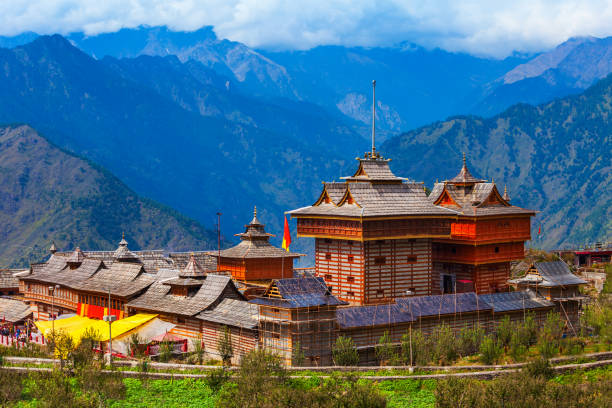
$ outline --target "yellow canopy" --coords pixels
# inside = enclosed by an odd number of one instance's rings
[[[86,330],[91,329],[95,330],[100,334],[99,341],[109,341],[109,332],[108,323],[101,320],[92,319],[81,316],[74,316],[66,319],[55,320],[54,326],[56,332],[62,331],[71,336],[76,344],[79,344],[82,337]],[[156,314],[137,314],[111,323],[111,328],[113,339],[146,323],[156,317]],[[36,321],[35,324],[44,336],[48,336],[51,334],[53,325],[52,321]]]

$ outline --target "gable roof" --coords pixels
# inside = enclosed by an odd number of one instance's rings
[[[529,268],[524,276],[511,280],[511,283],[537,286],[542,287],[560,287],[574,285],[586,284],[587,282],[572,273],[568,265],[562,261],[554,261],[552,262],[536,262]]]
[[[203,311],[196,316],[199,320],[209,321],[229,326],[233,326],[248,329],[255,329],[258,325],[258,309],[257,305],[241,300],[226,298],[221,301],[218,305],[211,309]]]
[[[107,293],[110,288],[111,295],[124,298],[130,297],[145,289],[152,284],[155,279],[154,275],[146,273],[142,265],[138,263],[126,262],[115,262],[108,268],[103,268],[89,278],[73,285],[74,288],[83,291],[99,293]]]
[[[15,299],[4,297],[0,297],[0,323],[3,319],[12,323],[18,322],[23,320],[30,316],[32,312],[29,305],[22,301]]]
[[[302,277],[298,278],[279,279],[272,282],[262,297],[253,299],[249,302],[256,304],[289,308],[311,307],[329,305],[329,306],[340,305],[346,305],[347,303],[338,299],[334,296],[326,285],[323,278],[319,277]]]
[[[491,310],[491,306],[485,302],[481,302],[477,295],[471,291],[467,293],[457,293],[453,294],[407,297],[397,299],[397,303],[401,305],[411,313],[415,317],[427,317],[452,314]]]
[[[157,280],[142,294],[128,303],[127,307],[142,310],[182,315],[187,316],[194,316],[215,303],[222,300],[222,297],[228,294],[238,299],[244,299],[238,291],[229,277],[211,274],[209,274],[203,279],[197,280],[201,287],[191,296],[184,296],[174,295],[170,293],[171,287],[165,283],[170,279],[174,279],[178,278],[178,270],[166,270],[160,273]]]
[[[21,270],[9,269],[0,269],[0,289],[4,289],[15,288],[19,286],[19,282],[18,278],[13,274],[17,273],[22,271]]]
[[[534,292],[526,290],[528,291],[503,292],[479,295],[480,300],[490,305],[495,313],[520,310],[529,310],[543,308],[549,308],[553,306],[553,303],[544,298],[536,296]]]
[[[379,156],[374,157],[372,156],[361,158],[356,158],[359,162],[359,167],[353,176],[340,178],[352,182],[395,182],[400,183],[406,180],[405,178],[397,177],[391,170],[389,166],[390,159],[385,159]]]

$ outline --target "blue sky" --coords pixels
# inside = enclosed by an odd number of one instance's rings
[[[383,46],[409,41],[428,47],[438,47],[451,51],[465,51],[473,54],[503,57],[514,51],[531,52],[549,49],[571,37],[590,35],[601,37],[612,35],[612,1],[488,0],[422,1],[330,0],[31,0],[0,0],[0,35],[14,35],[28,30],[43,34],[83,31],[89,35],[142,25],[166,25],[175,30],[190,31],[206,25],[213,26],[218,36],[245,43],[249,46],[272,49],[307,49],[318,45]]]

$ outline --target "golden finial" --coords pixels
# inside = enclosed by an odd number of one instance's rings
[[[506,197],[507,193],[507,186],[505,183],[504,188],[504,194]]]
[[[439,183],[439,179],[437,178],[436,180],[436,184],[438,184]]]
[[[464,168],[466,165],[466,157],[465,152],[462,152],[463,159],[462,157],[463,163]]]
[[[257,215],[257,208],[258,207],[254,206],[254,217],[258,216]]]
[[[494,178],[492,176],[492,183],[495,184]]]
[[[122,233],[122,239],[125,239],[125,235],[123,230]]]

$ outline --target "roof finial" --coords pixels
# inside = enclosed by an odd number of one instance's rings
[[[125,235],[123,230],[122,233],[122,239],[125,239]]]
[[[507,187],[505,183],[504,188],[504,193],[502,198],[506,201],[509,202],[510,200],[510,198],[507,191]]]
[[[373,159],[376,155],[375,150],[375,92],[376,80],[373,80],[372,83],[373,94],[372,107],[372,149],[371,154]]]
[[[254,217],[257,217],[257,208],[258,207],[254,206]]]
[[[463,166],[466,167],[466,157],[465,152],[462,152],[463,160],[462,158],[463,162]]]

